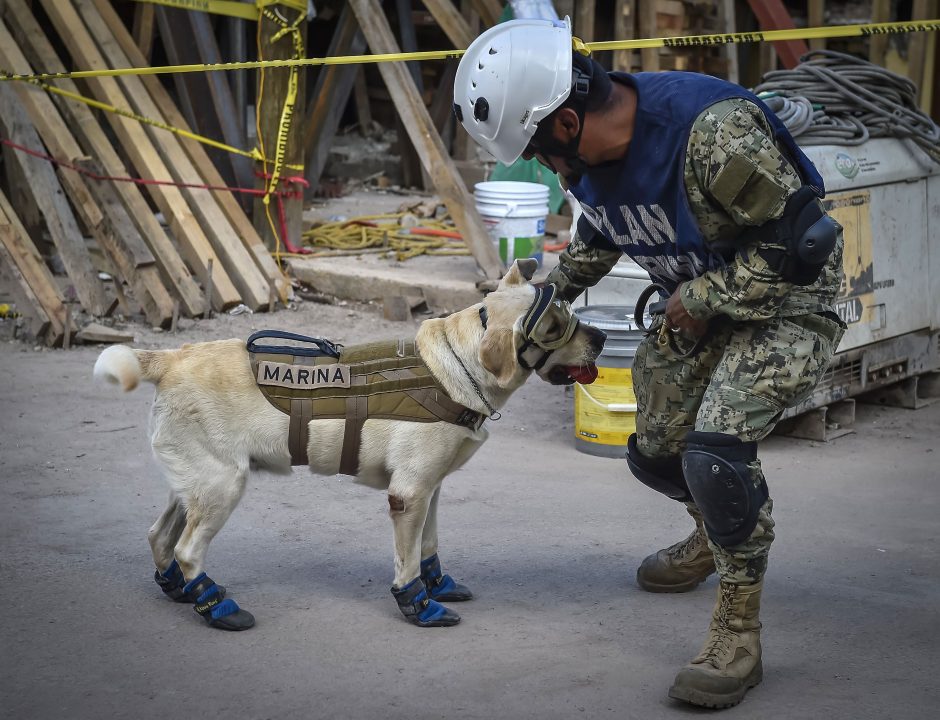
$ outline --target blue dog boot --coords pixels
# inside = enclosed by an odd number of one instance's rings
[[[195,602],[195,598],[191,598],[190,595],[184,592],[185,580],[182,572],[175,558],[169,567],[163,573],[159,569],[155,571],[154,579],[164,593],[171,599],[176,602],[185,603]],[[217,586],[220,594],[224,598],[226,589],[222,586]]]
[[[406,620],[420,627],[443,627],[455,625],[460,621],[459,615],[429,597],[426,589],[420,578],[416,578],[400,590],[392,586],[391,591],[400,609]]]
[[[194,611],[205,619],[210,626],[221,629],[235,631],[245,630],[254,626],[255,622],[254,617],[248,612],[241,609],[234,600],[224,598],[219,586],[214,583],[205,573],[201,574],[184,586],[183,590],[194,603]]]
[[[447,602],[459,602],[473,599],[473,594],[467,587],[454,581],[450,575],[442,573],[441,565],[437,553],[432,556],[420,562],[421,573],[420,577],[433,600]]]

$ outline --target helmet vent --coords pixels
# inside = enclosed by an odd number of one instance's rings
[[[491,47],[490,47],[488,51],[489,56],[490,55],[494,55],[498,52],[495,48]]]
[[[477,88],[477,84],[475,81],[471,81],[471,86],[474,90],[475,89]]]
[[[480,63],[479,61],[478,65],[478,69],[480,70],[484,69],[484,66],[481,61]]]

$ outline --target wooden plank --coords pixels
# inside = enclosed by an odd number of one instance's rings
[[[148,64],[151,53],[154,35],[154,26],[155,6],[147,3],[138,3],[135,8],[133,23],[133,37],[136,45],[144,57],[148,59]]]
[[[614,38],[626,40],[633,39],[635,34],[637,0],[616,0],[614,10]],[[630,50],[614,50],[613,55],[613,67],[614,71],[632,72],[634,51]]]
[[[9,154],[12,161],[18,164],[28,179],[30,191],[36,202],[78,298],[84,308],[93,315],[103,315],[108,306],[104,290],[94,269],[80,229],[52,166],[49,161],[19,152]],[[35,128],[10,83],[0,83],[0,107],[5,108],[0,115],[0,129],[7,138],[24,147],[41,151],[43,147]]]
[[[49,270],[16,214],[5,194],[0,190],[0,227],[5,226],[11,229],[0,234],[0,238],[18,271],[22,276],[45,313],[50,323],[44,339],[51,346],[62,342],[65,330],[64,320],[67,310],[62,294]]]
[[[638,32],[641,38],[650,38],[659,37],[656,20],[656,0],[638,0]],[[659,53],[659,48],[645,48],[640,50],[641,56],[641,67],[643,71],[656,72],[660,70]]]
[[[269,283],[274,285],[275,291],[282,302],[287,303],[291,283],[280,270],[238,201],[230,191],[214,190],[213,195],[244,246],[250,253],[257,267]],[[136,49],[114,8],[108,4],[102,4],[99,8],[103,19],[126,55],[131,65],[137,68],[146,65],[144,58]],[[140,77],[152,98],[161,109],[170,124],[188,131],[189,127],[157,76],[148,75]],[[180,138],[181,145],[207,185],[221,186],[225,184],[218,170],[212,162],[201,143],[185,138]]]
[[[160,185],[147,185],[148,190],[165,217],[189,265],[205,282],[209,261],[217,256],[180,191],[176,187]],[[74,61],[87,69],[105,69],[109,67],[72,3],[53,0],[40,0],[43,6]],[[173,175],[162,160],[143,126],[139,122],[108,112],[106,116],[122,147],[140,175],[145,178],[163,180],[171,179]],[[118,81],[112,77],[87,78],[87,85],[98,100],[122,108],[130,106]],[[242,300],[230,278],[217,266],[212,299],[214,307],[222,309],[236,305]]]
[[[233,283],[244,304],[254,311],[267,306],[269,292],[269,282],[260,272],[208,189],[184,187],[182,193],[199,222],[218,259],[214,273],[214,285],[216,275],[223,281],[227,278]],[[113,67],[127,67],[130,63],[98,11],[98,7],[110,7],[108,0],[73,0],[106,61]],[[174,180],[190,185],[203,185],[203,180],[182,148],[176,135],[148,125],[147,132]],[[151,98],[139,76],[125,76],[118,79],[135,111],[146,117],[165,122],[166,118],[161,107]]]
[[[466,49],[476,36],[471,31],[468,23],[450,0],[422,0],[423,3],[452,43],[456,49]]]
[[[305,161],[305,177],[309,184],[308,191],[312,193],[316,188],[328,159],[329,152],[358,73],[362,71],[362,65],[332,65],[321,68],[305,114],[303,141]],[[365,51],[366,43],[348,6],[344,6],[326,56],[359,55]]]
[[[86,344],[99,343],[130,343],[134,342],[134,334],[120,331],[113,328],[96,323],[89,323],[76,333],[76,339]]]
[[[131,286],[151,325],[164,325],[170,321],[172,310],[172,301],[160,278],[153,256],[114,193],[111,183],[94,183],[71,168],[60,166],[57,173],[81,222],[94,237],[118,270],[118,276]],[[82,155],[82,151],[67,125],[48,95],[39,87],[18,82],[13,87],[44,143],[52,155],[67,161],[73,161]],[[29,74],[33,71],[4,25],[0,22],[0,62],[15,73]],[[108,185],[115,202],[102,205],[89,189],[89,185]],[[104,170],[96,165],[94,172],[103,176]]]
[[[430,117],[406,69],[399,63],[380,63],[379,69],[424,167],[431,177],[436,189],[487,280],[502,277],[504,267],[476,209],[473,200],[433,125]],[[400,51],[378,0],[349,0],[373,53],[394,53]]]
[[[225,72],[202,72],[198,73],[175,73],[173,79],[179,101],[178,108],[187,120],[187,124],[201,135],[219,139],[232,147],[243,148],[245,135],[244,128]],[[214,64],[223,62],[208,13],[158,6],[156,13],[162,41],[170,64]],[[253,185],[252,159],[217,148],[206,147],[205,151],[226,181],[224,185],[248,187]],[[110,21],[108,25],[114,34],[128,34],[122,21],[116,28]],[[108,3],[106,8],[117,18],[112,4]],[[98,4],[99,11],[104,17],[106,10]],[[119,42],[129,58],[132,54]]]
[[[201,292],[166,233],[155,217],[138,186],[124,182],[115,184],[115,189],[129,215],[155,258],[163,280],[180,301],[184,314],[191,316],[202,313],[204,306]],[[51,95],[52,99],[86,152],[98,160],[109,176],[125,177],[130,174],[89,107],[81,103],[68,100],[59,95]],[[0,9],[19,46],[32,66],[39,71],[54,73],[65,72],[66,68],[23,0],[5,0]],[[77,93],[79,88],[70,80],[59,80],[52,83],[64,90]]]
[[[869,36],[869,62],[885,67],[885,62],[889,36],[885,34],[876,34]],[[887,22],[891,20],[892,16],[892,0],[872,0],[871,5],[871,22],[876,23]]]
[[[27,331],[31,337],[41,340],[50,327],[50,318],[19,268],[12,255],[7,248],[13,244],[13,226],[5,224],[0,224],[0,276],[7,282],[18,313],[28,322]]]
[[[822,27],[825,23],[825,0],[807,0],[807,23],[808,27]],[[809,46],[811,50],[821,50],[826,48],[826,38],[819,38],[809,40]]]
[[[908,75],[917,88],[918,93],[919,107],[926,112],[929,112],[931,101],[932,79],[931,74],[934,66],[933,57],[936,40],[936,33],[919,32],[911,34],[909,49],[909,68]],[[912,9],[912,21],[919,21],[937,17],[937,0],[913,0]]]
[[[734,33],[736,28],[735,15],[735,0],[720,0],[718,11],[719,33]],[[738,83],[740,78],[738,45],[730,43],[724,46],[721,52],[726,62],[726,79],[734,83]]]
[[[594,40],[595,28],[595,0],[580,0],[577,4],[574,22],[575,35],[585,42],[591,42]]]
[[[473,7],[480,17],[486,27],[491,27],[496,24],[503,10],[502,3],[498,0],[470,0]]]
[[[282,114],[290,86],[290,70],[286,68],[258,70],[257,77],[260,91],[263,77],[263,92],[259,92],[260,102],[257,109],[259,133],[258,143],[262,146],[269,161],[275,158]],[[284,158],[285,164],[302,165],[304,160],[302,137],[302,116],[305,100],[305,70],[301,68],[297,76],[297,92],[292,121],[286,136]],[[259,21],[258,35],[260,39],[259,56],[265,60],[289,59],[295,54],[292,33],[286,33],[275,42],[273,41],[282,26],[263,15]],[[276,199],[270,198],[271,205],[266,208],[260,197],[253,202],[253,221],[258,233],[269,248],[274,248],[277,240],[267,218],[266,209],[269,209],[276,222],[277,210]],[[287,237],[296,245],[301,245],[303,198],[283,198]],[[297,9],[274,4],[279,16],[291,24],[298,16]],[[256,171],[263,173],[273,171],[273,164],[266,167],[261,163],[256,163]],[[256,187],[263,190],[267,185],[265,178],[257,178]],[[299,24],[305,46],[307,22]],[[283,176],[297,175],[298,171],[285,168]]]

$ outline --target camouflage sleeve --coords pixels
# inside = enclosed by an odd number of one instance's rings
[[[568,246],[559,257],[558,265],[547,275],[546,282],[556,285],[561,296],[570,302],[574,301],[584,290],[597,284],[616,264],[622,256],[622,251],[613,246],[595,231],[583,216],[578,224],[576,232]]]
[[[735,241],[743,226],[761,225],[781,217],[787,199],[801,184],[798,174],[774,144],[769,124],[758,106],[743,99],[721,101],[707,109],[696,119],[689,139],[686,172],[686,183],[691,205],[708,244],[731,243],[738,252],[725,267],[708,272],[682,285],[680,297],[690,316],[704,319],[720,313],[739,320],[767,319],[776,315],[793,286],[782,281],[756,252],[757,244],[742,246]]]

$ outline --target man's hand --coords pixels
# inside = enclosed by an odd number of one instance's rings
[[[690,338],[698,338],[704,335],[708,328],[708,320],[696,319],[689,315],[681,301],[680,294],[681,284],[667,301],[665,316],[667,327],[678,330]]]

